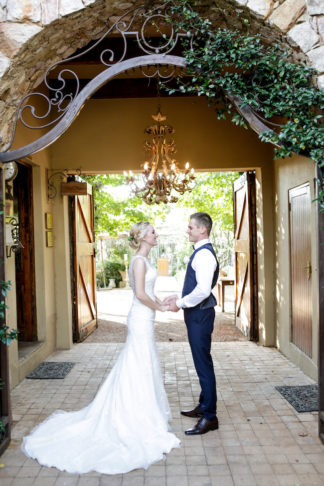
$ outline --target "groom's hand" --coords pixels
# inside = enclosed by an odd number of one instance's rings
[[[171,295],[167,297],[163,300],[163,304],[168,304],[174,300],[175,300],[179,297],[175,294]]]
[[[172,297],[174,298],[169,298],[170,300],[168,301],[169,311],[176,312],[178,312],[180,310],[178,306],[176,304],[177,297]]]

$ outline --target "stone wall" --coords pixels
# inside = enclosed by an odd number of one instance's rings
[[[106,29],[108,24],[133,6],[145,3],[145,0],[122,2],[115,0],[0,0],[0,132],[3,142],[0,146],[2,150],[8,143],[17,106],[22,97],[28,93],[42,81],[46,69],[53,63],[69,56],[78,48],[84,46],[92,39],[98,38]],[[313,65],[318,71],[317,83],[320,88],[324,90],[324,0],[205,0],[202,4],[204,14],[208,15],[215,25],[230,27],[246,30],[244,19],[248,19],[251,33],[260,32],[264,41],[269,43],[277,41],[289,45],[296,59],[303,59]],[[147,0],[150,4],[158,2]]]

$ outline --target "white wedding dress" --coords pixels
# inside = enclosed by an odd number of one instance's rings
[[[38,426],[23,440],[22,449],[26,455],[37,460],[40,464],[74,473],[86,473],[92,471],[108,474],[125,473],[137,468],[148,468],[151,464],[164,458],[164,453],[168,453],[173,447],[179,447],[180,441],[169,429],[168,425],[171,415],[167,397],[164,388],[159,359],[154,338],[154,322],[155,312],[137,299],[134,293],[132,305],[127,319],[128,331],[126,343],[120,354],[116,363],[102,385],[93,401],[86,407],[78,411],[69,412],[58,410]],[[132,268],[135,258],[144,258],[146,264],[145,291],[154,301],[154,286],[157,274],[156,270],[145,257],[135,255],[131,260],[129,272],[131,286],[134,292],[134,282]]]

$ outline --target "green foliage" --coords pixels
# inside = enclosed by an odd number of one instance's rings
[[[114,261],[123,261],[124,259],[124,255],[127,254],[129,259],[132,254],[133,254],[133,250],[129,247],[129,243],[128,239],[124,238],[119,238],[114,240],[114,243],[109,250],[109,257]]]
[[[177,91],[206,96],[216,112],[219,119],[226,119],[229,115],[233,122],[240,125],[245,125],[243,118],[235,112],[232,103],[226,95],[239,96],[244,105],[248,105],[263,118],[271,123],[274,129],[260,134],[261,141],[276,143],[275,158],[290,156],[295,153],[309,157],[321,167],[324,167],[324,130],[323,121],[324,93],[313,85],[314,68],[300,62],[296,63],[291,61],[289,52],[278,45],[266,46],[262,44],[260,35],[253,35],[236,30],[222,29],[215,29],[209,19],[203,18],[191,7],[194,2],[187,0],[174,0],[171,6],[172,21],[178,30],[189,33],[183,42],[189,78],[177,78],[178,87],[169,89],[169,93]],[[190,48],[190,35],[195,34],[192,50]],[[320,201],[324,206],[324,199],[321,194]]]
[[[209,213],[213,220],[218,231],[225,230],[233,231],[233,212],[232,189],[232,184],[239,177],[239,173],[235,172],[213,172],[209,173],[196,173],[195,188],[189,193],[185,193],[178,201],[177,206],[182,207],[191,207],[195,209],[195,212],[201,211]]]
[[[97,220],[97,232],[110,232],[114,236],[124,230],[128,230],[133,223],[140,220],[148,220],[155,224],[158,217],[161,222],[173,206],[189,208],[194,212],[201,211],[208,212],[214,221],[214,225],[211,238],[216,248],[222,266],[230,265],[232,260],[233,232],[232,182],[240,175],[236,172],[226,172],[214,173],[200,173],[196,174],[195,186],[192,192],[181,195],[177,204],[165,206],[148,206],[141,202],[140,210],[129,214],[126,219],[119,211],[118,205],[128,205],[131,198],[121,202],[116,199],[111,203],[112,196],[102,189],[111,181],[117,186],[124,184],[125,180],[123,176],[87,176],[87,180],[94,184],[95,190],[95,216]],[[113,244],[109,244],[109,240],[104,240],[104,247],[109,246],[109,261],[124,261],[124,253],[129,256],[133,253],[130,249],[127,238],[117,238],[112,240]],[[177,250],[174,255],[175,266],[180,269],[183,265],[183,258],[189,249],[184,247],[184,254],[180,256]],[[103,276],[98,273],[99,286],[103,287]],[[101,266],[100,250],[97,256],[97,264]],[[113,214],[114,218],[114,228],[109,224]],[[108,285],[108,279],[116,276],[107,276],[106,284]],[[160,253],[164,250],[160,247]],[[119,281],[117,274],[117,286]]]
[[[213,172],[211,173],[200,173],[196,174],[196,183],[195,187],[191,193],[185,193],[179,200],[177,204],[180,207],[186,207],[193,208],[194,213],[200,211],[209,213],[214,222],[210,238],[216,249],[219,261],[222,267],[232,264],[233,246],[233,233],[234,229],[233,212],[232,187],[233,182],[239,177],[239,173],[235,172]]]
[[[18,332],[19,331],[11,329],[11,331],[8,326],[2,325],[0,328],[0,341],[5,344],[7,345],[11,344],[12,341],[17,339],[18,337]]]
[[[14,340],[18,338],[18,330],[10,330],[3,322],[0,326],[0,341],[5,344],[8,345]],[[5,304],[5,298],[8,292],[11,288],[11,281],[1,281],[0,284],[1,292],[1,296],[4,298],[0,300],[0,320],[4,321],[5,315],[5,309],[9,307]]]
[[[166,214],[170,209],[166,206],[157,207],[155,206],[151,207],[144,205],[142,200],[138,197],[132,196],[122,200],[114,196],[109,191],[109,186],[119,186],[126,185],[126,181],[124,175],[114,174],[106,175],[84,176],[82,177],[93,186],[94,192],[95,226],[95,230],[96,234],[105,233],[115,236],[124,231],[128,231],[133,224],[139,221],[149,220],[154,225],[157,217],[161,217],[161,215]]]
[[[119,262],[115,261],[105,260],[104,263],[104,267],[106,282],[107,287],[110,279],[115,279],[116,287],[119,287],[119,284],[122,280],[122,276],[120,272],[125,270],[125,266],[124,263]],[[104,287],[104,281],[102,272],[97,272],[98,284],[100,288]]]
[[[11,288],[11,281],[1,281],[0,284],[1,293],[0,308],[0,319],[4,319],[5,315],[5,310],[7,307],[7,305],[5,303],[5,299],[1,298],[3,297],[5,298],[6,297],[8,292]]]
[[[187,267],[188,255],[190,255],[192,251],[191,247],[192,243],[189,242],[187,237],[182,238],[182,235],[179,235],[179,239],[184,241],[178,243],[175,248],[173,255],[173,259],[172,274],[173,276],[177,276],[181,271],[184,273]]]

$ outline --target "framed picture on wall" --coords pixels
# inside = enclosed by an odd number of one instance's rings
[[[52,231],[46,231],[46,246],[48,247],[52,247],[54,246],[53,233]]]
[[[45,213],[45,228],[48,229],[53,229],[53,217],[52,213]]]

